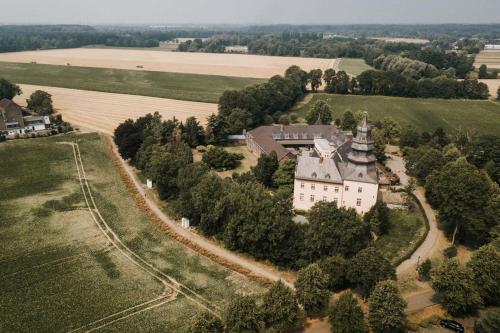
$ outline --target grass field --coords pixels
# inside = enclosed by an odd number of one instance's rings
[[[108,332],[181,332],[191,318],[200,308],[198,303],[192,301],[192,294],[215,309],[225,306],[235,293],[252,293],[262,291],[261,287],[238,274],[233,273],[184,247],[156,228],[135,205],[106,151],[105,145],[97,134],[89,134],[7,142],[0,144],[0,168],[2,172],[0,198],[0,303],[0,332],[82,332],[97,329]],[[123,243],[123,247],[116,247],[116,238],[107,238],[93,219],[83,195],[72,147],[57,142],[78,141],[90,189],[95,198],[96,205],[103,218]],[[171,279],[167,286],[142,265],[135,264],[123,252],[124,246]]]
[[[374,69],[372,67],[365,63],[364,59],[346,58],[342,58],[339,65],[339,69],[342,70],[351,75],[356,76],[367,70],[372,69]]]
[[[390,116],[402,125],[414,125],[421,131],[433,131],[440,126],[449,132],[461,128],[474,130],[479,134],[498,134],[500,129],[500,103],[490,101],[454,100],[407,98],[376,96],[362,96],[344,95],[316,94],[309,103],[297,111],[300,116],[304,117],[317,100],[324,100],[333,108],[334,118],[340,118],[346,110],[357,111],[368,111],[371,121],[381,120],[385,117]]]
[[[27,84],[105,92],[139,95],[184,100],[216,103],[223,92],[229,89],[237,89],[264,81],[260,79],[207,75],[188,74],[102,68],[65,66],[21,63],[0,62],[0,76],[19,84]]]
[[[408,211],[395,209],[390,211],[390,215],[391,227],[389,233],[378,238],[375,243],[375,247],[381,251],[387,259],[388,259],[393,263],[398,263],[398,259],[405,255],[412,248],[424,231],[424,217],[418,208],[416,208]]]

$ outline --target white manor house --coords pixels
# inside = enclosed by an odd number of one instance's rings
[[[277,152],[280,161],[286,158],[296,158],[297,162],[295,174],[293,204],[295,209],[308,210],[318,201],[337,202],[338,206],[352,207],[360,214],[364,214],[377,202],[379,186],[379,179],[376,167],[376,158],[373,153],[374,145],[371,135],[371,127],[367,122],[366,115],[358,128],[354,139],[350,132],[343,132],[334,126],[328,125],[294,126],[263,126],[249,132],[246,138],[248,148],[258,156],[263,153],[269,153],[273,150]]]

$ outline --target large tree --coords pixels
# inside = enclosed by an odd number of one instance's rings
[[[354,209],[350,208],[340,207],[334,202],[318,202],[313,206],[309,212],[309,223],[306,230],[305,241],[305,253],[308,260],[314,261],[326,256],[336,254],[348,257],[352,256],[368,245],[371,238],[369,225],[359,217]]]
[[[29,99],[26,100],[27,104],[27,108],[38,114],[38,115],[45,116],[51,115],[53,112],[53,108],[52,95],[44,91],[40,90],[37,90],[31,94]]]
[[[463,267],[455,260],[447,260],[432,274],[432,288],[436,291],[438,300],[451,315],[462,315],[474,313],[481,304],[481,298],[476,288],[472,273],[469,269]]]
[[[300,319],[300,309],[295,296],[294,292],[280,281],[278,281],[272,285],[268,291],[264,294],[262,307],[261,308],[261,312],[267,329],[269,329],[275,332],[286,332],[296,327]]]
[[[296,161],[291,159],[287,159],[282,162],[278,169],[273,176],[273,184],[281,189],[289,192],[293,192],[294,178],[295,171],[296,165]]]
[[[330,325],[330,329],[332,333],[368,333],[368,328],[365,321],[363,311],[358,302],[350,292],[347,292],[340,297],[328,310],[328,318]]]
[[[15,84],[14,84],[7,80],[3,78],[0,78],[0,100],[5,98],[8,99],[12,99],[16,96],[21,94],[21,90],[19,86]]]
[[[493,180],[500,184],[500,136],[490,135],[483,135],[472,142],[469,146],[469,150],[467,156],[468,161],[475,165],[476,167],[485,169],[492,179]]]
[[[327,277],[318,264],[312,264],[298,271],[295,285],[298,302],[303,305],[307,314],[317,314],[322,312],[328,304],[329,294],[327,287]]]
[[[413,126],[404,126],[401,130],[400,136],[399,145],[401,148],[408,147],[414,147],[414,148],[420,145],[421,141],[421,135],[417,129]]]
[[[312,125],[318,122],[321,124],[329,124],[333,121],[332,111],[331,107],[323,100],[320,100],[316,102],[308,112],[306,116],[306,120],[308,124]]]
[[[259,158],[256,166],[252,167],[252,171],[256,179],[264,185],[269,187],[273,186],[273,179],[274,173],[279,169],[279,163],[276,152],[272,151],[269,155],[263,153]]]
[[[254,298],[247,296],[236,296],[231,301],[226,311],[226,316],[225,320],[227,332],[232,333],[256,333],[261,332],[262,324]]]
[[[369,305],[369,323],[371,328],[374,333],[393,333],[406,332],[406,322],[405,309],[407,304],[400,294],[395,282],[390,280],[384,281],[378,283],[372,293],[368,301]]]
[[[205,143],[205,135],[203,127],[198,122],[195,117],[188,117],[185,122],[181,127],[182,137],[189,146],[193,148],[197,146]]]
[[[341,122],[341,126],[342,130],[348,131],[352,131],[354,132],[356,130],[357,124],[356,120],[355,120],[353,112],[349,110],[348,110],[343,113],[343,114]]]
[[[114,132],[114,140],[118,148],[118,150],[123,159],[134,158],[136,154],[141,146],[142,142],[142,135],[141,130],[136,127],[133,120],[129,119],[117,126]]]
[[[486,174],[467,162],[463,157],[456,161],[446,164],[439,174],[434,174],[425,186],[430,195],[431,203],[439,207],[439,221],[447,235],[453,239],[470,245],[477,246],[483,244],[489,240],[489,231],[496,225],[500,224],[499,210],[493,184]]]
[[[380,281],[391,279],[395,279],[396,277],[395,269],[387,259],[377,250],[373,247],[368,247],[357,254],[349,261],[348,276],[348,281],[359,288],[362,294],[366,297],[371,293],[376,284]]]
[[[194,316],[191,320],[191,322],[187,331],[189,333],[224,333],[224,325],[221,319],[217,317],[213,314],[207,311],[203,311]]]
[[[328,281],[327,285],[330,291],[336,291],[341,290],[345,288],[347,284],[347,274],[348,264],[346,259],[339,255],[336,255],[328,257],[322,259],[318,262],[323,272],[327,275]]]
[[[467,264],[467,266],[472,274],[473,282],[485,304],[496,306],[500,304],[500,255],[500,249],[493,244],[489,244],[483,246],[474,252],[471,259]]]
[[[500,332],[500,309],[496,308],[497,309],[489,309],[482,315],[480,319],[475,322],[474,329],[474,333],[496,333]]]
[[[390,223],[390,210],[384,202],[378,202],[363,216],[363,220],[368,224],[369,224],[373,232],[379,236],[386,234],[389,230],[391,226]]]
[[[315,92],[319,89],[318,88],[322,85],[322,76],[323,74],[321,69],[314,69],[310,71],[308,75],[308,81],[311,86],[312,91]]]

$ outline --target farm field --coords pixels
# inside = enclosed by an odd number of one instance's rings
[[[304,117],[317,100],[324,100],[333,108],[334,118],[341,118],[343,113],[347,110],[356,111],[368,111],[370,119],[374,121],[381,120],[389,115],[401,125],[413,125],[421,131],[433,131],[439,127],[451,132],[459,128],[475,130],[477,134],[498,134],[500,127],[500,103],[489,101],[457,100],[406,98],[378,96],[337,95],[327,94],[316,94],[310,102],[297,111],[300,117]]]
[[[64,66],[18,63],[0,62],[0,76],[19,84],[27,84],[96,91],[166,98],[181,100],[216,103],[223,92],[229,89],[238,89],[264,81],[260,79],[206,75],[158,72],[152,71],[124,70],[118,69]]]
[[[353,76],[356,76],[360,74],[365,71],[373,68],[367,64],[365,62],[363,59],[347,58],[343,58],[340,60],[339,69],[340,69]]]
[[[51,94],[57,112],[61,113],[64,120],[78,126],[112,135],[114,130],[120,123],[129,118],[135,119],[148,113],[159,112],[165,120],[175,116],[178,120],[182,121],[191,116],[195,116],[201,124],[206,124],[206,118],[217,111],[217,104],[184,101],[134,95],[118,94],[50,87],[26,85],[19,85],[24,93],[13,100],[24,107],[31,93],[39,89],[46,91]]]
[[[496,99],[497,97],[497,92],[500,86],[500,79],[481,79],[480,82],[484,83],[488,86],[490,93],[490,99]]]
[[[81,66],[82,67],[95,67],[121,69],[169,72],[228,76],[262,78],[269,78],[275,75],[282,75],[289,66],[298,65],[307,71],[318,68],[325,70],[333,65],[333,59],[323,59],[292,57],[283,57],[231,54],[164,52],[145,50],[86,48],[79,48],[75,49],[68,49],[33,51],[6,53],[0,53],[0,61],[20,63],[30,63],[35,62],[40,64]]]
[[[400,43],[405,43],[424,44],[429,43],[429,40],[425,39],[415,38],[410,38],[392,37],[369,37],[369,39],[379,40],[387,42]]]
[[[485,64],[487,65],[489,69],[496,69],[494,68],[500,69],[500,50],[483,50],[477,55],[475,60],[475,64],[474,64],[477,69],[480,65]]]
[[[75,135],[7,142],[0,144],[0,166],[2,170],[2,189],[0,196],[0,271],[2,278],[0,289],[0,332],[78,332],[98,330],[109,332],[174,332],[183,331],[193,314],[205,307],[217,312],[237,293],[253,293],[262,291],[262,287],[240,275],[227,270],[177,243],[148,220],[136,205],[120,178],[101,138],[96,134]],[[84,169],[87,182],[78,180]],[[78,142],[78,147],[60,142]]]

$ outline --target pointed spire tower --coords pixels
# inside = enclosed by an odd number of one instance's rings
[[[348,161],[345,173],[347,179],[366,182],[374,182],[378,183],[378,178],[376,168],[375,166],[376,158],[373,152],[374,148],[374,141],[371,135],[372,126],[368,124],[367,113],[365,112],[362,122],[357,128],[357,133],[352,142],[351,148],[352,148],[348,155]]]

